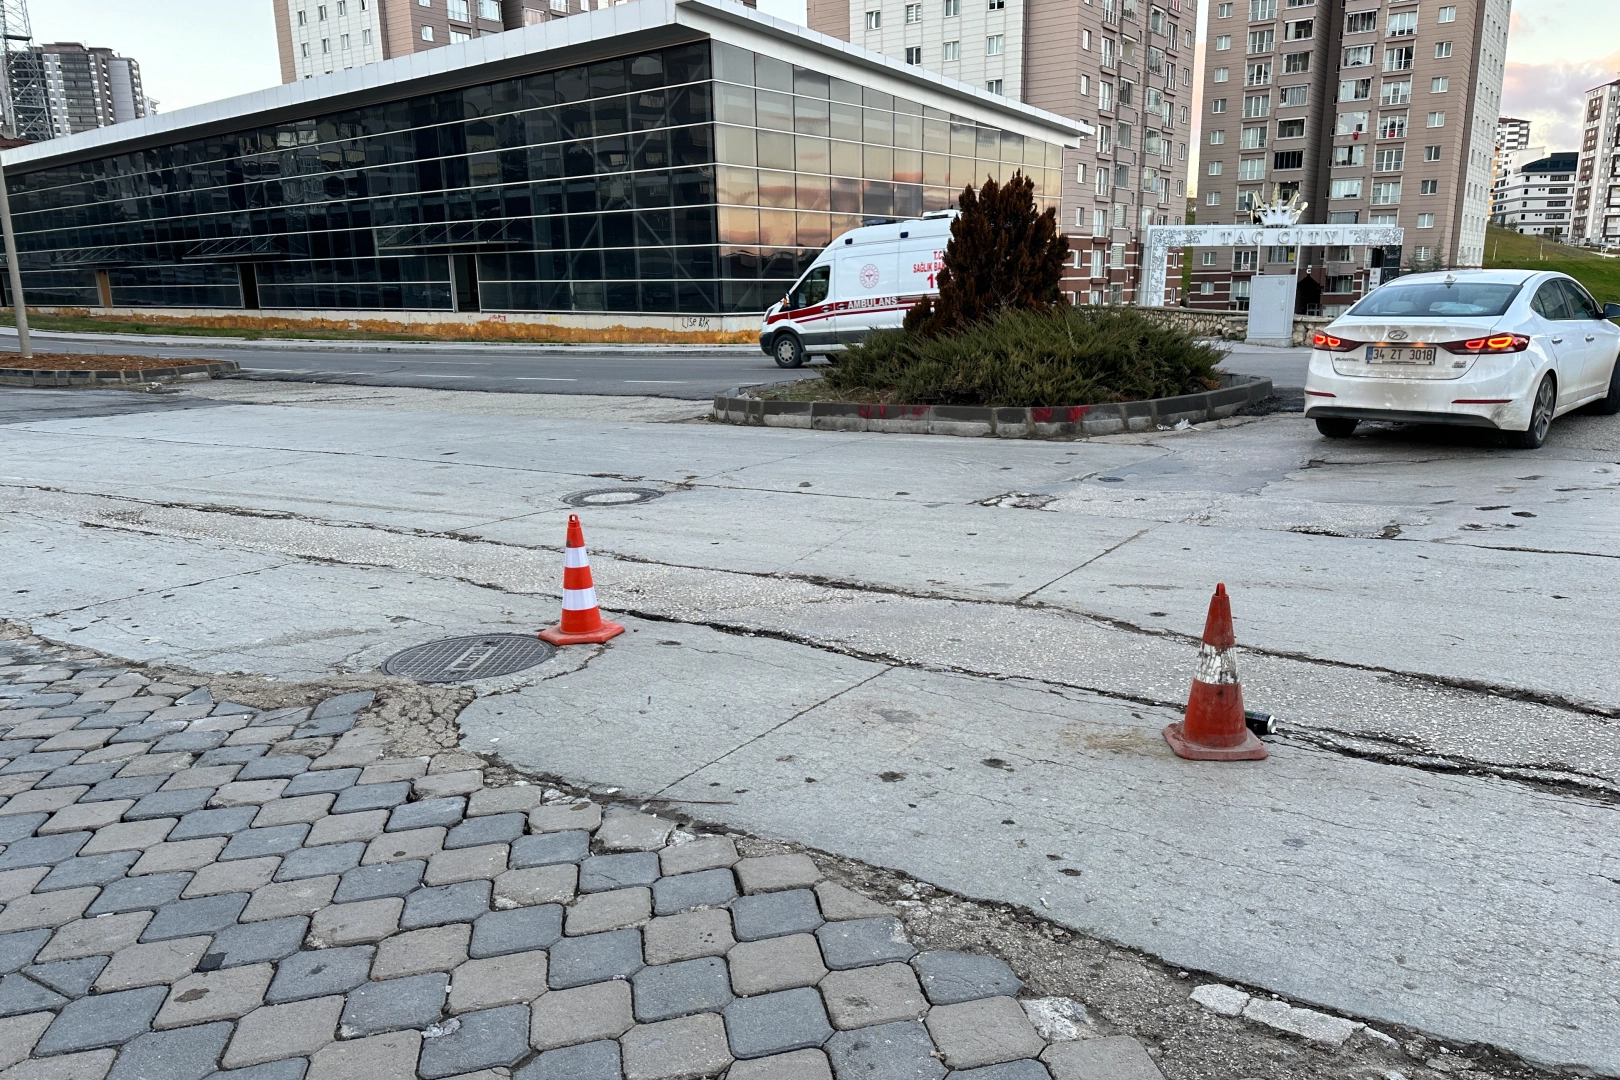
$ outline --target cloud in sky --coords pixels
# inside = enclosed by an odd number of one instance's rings
[[[1614,80],[1620,72],[1620,50],[1609,55],[1590,59],[1539,63],[1510,62],[1506,65],[1502,108],[1504,114],[1532,121],[1532,143],[1544,145],[1551,151],[1580,149],[1585,92],[1592,87]]]

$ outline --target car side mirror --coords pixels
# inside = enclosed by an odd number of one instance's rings
[[[1620,319],[1620,303],[1611,303],[1604,304],[1603,317],[1606,319]]]

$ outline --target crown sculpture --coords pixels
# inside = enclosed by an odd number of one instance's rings
[[[1253,211],[1253,219],[1256,224],[1268,228],[1290,228],[1296,224],[1309,204],[1300,202],[1298,190],[1294,191],[1286,202],[1281,200],[1280,186],[1274,188],[1272,201],[1255,207]]]

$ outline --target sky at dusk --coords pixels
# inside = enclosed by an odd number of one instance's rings
[[[140,61],[147,93],[166,111],[264,88],[280,81],[270,0],[164,0],[161,5],[131,4],[126,0],[31,0],[33,27],[36,41],[75,41],[113,48]],[[1620,18],[1616,17],[1617,0],[1519,0],[1513,7],[1503,112],[1533,121],[1533,142],[1554,151],[1579,149],[1580,111],[1586,89],[1620,77]],[[802,22],[804,0],[760,0],[761,11]]]

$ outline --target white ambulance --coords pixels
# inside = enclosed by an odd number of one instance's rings
[[[760,338],[761,349],[783,368],[798,368],[809,355],[835,353],[859,342],[875,330],[900,328],[907,311],[925,295],[938,296],[938,277],[956,210],[927,213],[922,218],[858,228],[836,238],[785,296],[766,312]]]

